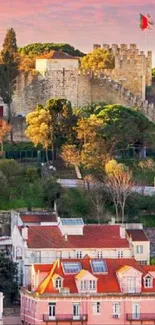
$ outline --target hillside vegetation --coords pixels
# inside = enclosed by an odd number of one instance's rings
[[[62,51],[69,54],[73,56],[83,57],[84,55],[84,53],[70,45],[65,43],[32,43],[18,49],[18,50],[21,55],[40,55],[44,53],[48,53],[53,50]]]

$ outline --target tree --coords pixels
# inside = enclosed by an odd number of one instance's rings
[[[104,207],[106,199],[103,192],[103,184],[91,175],[87,175],[84,177],[84,181],[87,186],[87,188],[89,192],[90,197],[92,205],[93,205],[95,211],[95,215],[97,219],[98,224],[100,224],[101,219],[103,216]]]
[[[109,105],[104,107],[104,108],[97,116],[103,124],[102,130],[101,130],[103,139],[104,138],[107,150],[111,156],[115,155],[121,150],[125,150],[132,146],[136,148],[137,157],[139,157],[140,152],[143,147],[149,145],[155,141],[155,126],[153,122],[152,122],[140,112],[120,105]]]
[[[50,144],[50,131],[51,119],[50,112],[47,110],[41,105],[37,105],[34,111],[31,112],[27,114],[26,118],[27,128],[25,132],[26,134],[34,144],[36,146],[40,143],[43,147],[44,148],[47,150]]]
[[[43,188],[43,201],[46,205],[48,208],[53,209],[54,207],[54,202],[55,202],[60,198],[61,192],[62,191],[61,186],[54,177],[49,177],[45,179],[42,184]]]
[[[71,55],[80,57],[84,56],[84,53],[76,49],[72,46],[68,44],[62,43],[34,43],[27,45],[22,48],[19,48],[19,53],[25,56],[26,55],[33,55],[37,56],[46,53],[48,53],[53,50],[60,51],[62,51]]]
[[[3,152],[3,143],[6,136],[11,130],[12,128],[13,127],[4,120],[0,120],[0,140],[1,148],[1,152]]]
[[[71,165],[75,167],[75,166],[79,166],[80,162],[80,154],[76,146],[77,145],[72,145],[66,144],[62,146],[61,155],[61,156],[65,162],[69,165]]]
[[[18,295],[18,283],[17,274],[18,276],[17,264],[13,262],[11,258],[6,256],[3,252],[0,252],[0,292],[3,292],[4,296],[6,300],[6,303],[12,303],[14,302]]]
[[[81,59],[81,69],[83,70],[97,72],[102,71],[105,69],[113,69],[114,67],[114,63],[115,61],[113,52],[111,50],[101,49],[103,48],[100,48],[96,49],[92,52],[88,54]]]
[[[124,164],[120,164],[118,163],[113,159],[114,160],[109,161],[105,166],[106,177],[104,182],[105,186],[109,193],[112,199],[115,206],[116,215],[116,219],[118,222],[119,216],[119,207],[121,211],[121,220],[123,224],[124,222],[124,217],[125,205],[128,197],[131,196],[132,192],[133,184],[132,177],[132,173]]]
[[[12,117],[11,106],[12,98],[15,88],[16,79],[18,75],[19,72],[18,67],[18,57],[16,40],[16,36],[15,32],[13,28],[12,28],[7,31],[4,41],[3,46],[1,53],[0,75],[0,95],[3,99],[4,103],[8,104],[8,122],[10,122]]]
[[[27,126],[26,135],[30,138],[32,142],[36,145],[40,143],[47,150],[51,145],[52,151],[52,160],[54,164],[56,153],[57,145],[61,146],[67,139],[69,141],[73,134],[74,117],[72,112],[71,103],[64,99],[51,99],[46,102],[44,107],[41,105],[37,105],[34,111],[27,114],[26,119]]]

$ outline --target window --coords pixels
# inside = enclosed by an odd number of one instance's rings
[[[73,303],[73,319],[75,320],[79,320],[80,318],[80,303]]]
[[[0,106],[0,118],[3,118],[3,106]]]
[[[132,277],[128,278],[128,292],[131,293],[135,293],[136,291],[136,284],[135,277]]]
[[[67,274],[71,274],[78,273],[81,271],[82,267],[80,262],[64,262],[63,265],[64,272]]]
[[[103,252],[102,251],[98,251],[97,254],[97,258],[103,258]]]
[[[141,245],[137,245],[136,248],[136,253],[139,254],[143,254],[143,246]]]
[[[140,303],[133,303],[132,306],[132,318],[135,319],[139,319],[140,317]]]
[[[56,309],[56,303],[49,303],[49,314],[50,318],[55,319]]]
[[[144,282],[144,287],[148,288],[152,288],[152,278],[150,276],[146,276],[148,277],[145,277]]]
[[[81,259],[82,257],[82,251],[77,251],[77,253],[76,254],[78,259]]]
[[[120,303],[118,302],[114,302],[112,308],[113,318],[120,318]]]
[[[96,280],[82,280],[80,284],[80,287],[81,291],[96,290]]]
[[[144,261],[139,261],[140,265],[147,265],[147,261],[146,260]]]
[[[57,288],[58,289],[62,287],[62,279],[61,278],[57,278],[55,281],[55,288]]]
[[[121,250],[119,250],[117,254],[118,254],[118,258],[123,258],[123,251]]]
[[[93,302],[92,305],[92,310],[93,314],[100,314],[100,302]]]
[[[92,260],[91,263],[92,269],[94,273],[102,273],[107,272],[107,266],[105,261],[103,260]]]

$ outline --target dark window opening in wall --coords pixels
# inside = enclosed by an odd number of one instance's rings
[[[3,106],[0,106],[0,118],[3,118]]]

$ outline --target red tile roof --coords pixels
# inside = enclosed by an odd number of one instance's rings
[[[132,229],[128,229],[127,232],[128,235],[132,237],[132,241],[149,241],[144,231],[140,229],[134,229],[134,230]]]
[[[117,276],[117,271],[125,265],[130,266],[141,272],[144,277],[149,270],[153,270],[151,266],[143,267],[138,262],[133,259],[105,259],[107,266],[107,273],[99,274],[93,273],[91,266],[91,259],[87,257],[83,259],[78,259],[78,262],[81,262],[82,269],[86,270],[90,273],[97,278],[97,293],[121,293],[119,282]],[[63,288],[70,288],[70,293],[76,293],[78,292],[75,279],[76,275],[74,274],[65,274],[63,270],[63,262],[77,262],[77,259],[71,259],[67,260],[63,259],[55,264],[50,265],[50,271],[48,271],[44,279],[36,290],[36,292],[43,293],[58,293],[59,291],[54,288],[52,282],[52,277],[55,273],[63,278]],[[142,292],[155,292],[155,280],[153,280],[153,288],[144,288],[143,283],[143,278],[142,281]],[[39,268],[40,272],[45,272],[47,269],[47,265],[43,266],[44,265],[37,265],[37,271]],[[147,267],[147,272],[146,270]]]
[[[76,60],[79,58],[71,55],[69,55],[69,54],[62,51],[59,51],[53,50],[49,52],[49,53],[41,55],[39,58],[48,59],[62,59],[64,60],[69,59]]]
[[[57,218],[55,213],[49,215],[43,214],[23,214],[20,216],[23,222],[26,223],[34,223],[49,222],[57,222]]]
[[[120,225],[85,225],[83,228],[83,235],[69,235],[66,241],[58,226],[30,226],[28,230],[28,239],[27,243],[29,248],[88,248],[129,248],[129,244],[127,240],[120,237]]]

